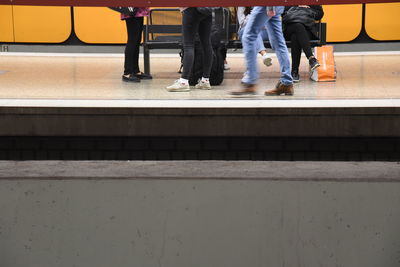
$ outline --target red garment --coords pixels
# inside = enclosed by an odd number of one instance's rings
[[[150,11],[150,9],[146,7],[142,7],[144,8],[138,8],[138,10],[135,15],[135,17],[144,17],[149,15]],[[122,14],[121,15],[121,20],[127,19],[131,17],[131,16],[126,15]]]

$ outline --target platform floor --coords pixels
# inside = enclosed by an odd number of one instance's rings
[[[177,100],[234,100],[227,92],[240,87],[240,79],[244,70],[244,60],[242,54],[228,54],[228,59],[231,70],[227,71],[224,83],[220,86],[216,86],[211,90],[193,90],[189,92],[173,93],[166,91],[165,87],[172,83],[179,75],[177,71],[180,64],[180,59],[178,55],[170,54],[152,54],[151,61],[152,72],[154,79],[149,81],[143,81],[139,84],[122,82],[121,78],[123,63],[123,54],[65,54],[27,53],[0,53],[0,98],[5,104],[4,100]],[[301,73],[301,82],[295,85],[295,96],[266,97],[262,95],[264,90],[273,88],[279,77],[279,72],[277,58],[273,55],[273,65],[267,68],[259,61],[262,72],[259,84],[259,94],[256,99],[266,103],[271,100],[396,100],[389,103],[399,103],[400,95],[400,52],[370,52],[366,53],[336,53],[335,58],[337,69],[337,82],[314,82],[309,79],[308,70],[305,58],[302,58]]]

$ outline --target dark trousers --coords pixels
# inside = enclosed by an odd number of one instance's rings
[[[310,40],[311,32],[307,31],[304,25],[300,23],[294,23],[285,26],[285,36],[286,40],[290,40],[291,42],[292,70],[298,71],[300,63],[301,55],[301,51],[303,50],[307,58],[313,56],[312,50],[310,44]]]
[[[125,49],[124,75],[131,74],[135,74],[140,72],[139,65],[139,52],[142,35],[143,29],[143,17],[131,17],[126,19],[127,33],[127,43]]]
[[[206,16],[197,11],[197,9],[193,7],[185,9],[182,15],[183,35],[183,49],[184,49],[182,78],[189,79],[192,69],[194,61],[194,49],[195,39],[197,32],[199,37],[203,51],[203,77],[209,79],[212,65],[213,55],[210,34],[211,34],[212,16]]]

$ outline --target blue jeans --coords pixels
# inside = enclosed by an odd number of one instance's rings
[[[267,30],[272,49],[275,51],[280,65],[280,71],[281,75],[280,82],[285,85],[289,85],[293,83],[293,78],[292,80],[290,62],[288,50],[283,36],[282,29],[281,14],[283,13],[284,7],[280,6],[275,7],[276,15],[272,17],[268,17],[266,13],[266,6],[257,6],[253,8],[248,21],[245,27],[242,39],[243,47],[247,68],[246,75],[243,77],[242,82],[248,84],[256,84],[259,77],[258,69],[256,60],[257,54],[256,45],[256,41],[260,31],[265,26]]]
[[[264,45],[264,41],[269,41],[268,34],[266,27],[263,27],[260,31],[260,32],[257,37],[256,42],[256,46],[255,48],[258,53],[266,49]],[[240,41],[242,38],[244,30],[245,27],[244,27],[240,29],[238,33]]]

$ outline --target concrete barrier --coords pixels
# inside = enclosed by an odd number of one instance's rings
[[[300,162],[184,162],[0,162],[0,267],[86,266],[107,267],[111,266],[172,267],[203,266],[219,267],[309,266],[313,267],[330,266],[396,267],[400,265],[400,175],[398,163],[375,162],[356,163]]]
[[[276,107],[220,107],[226,104],[218,102],[219,107],[163,107],[53,107],[0,107],[0,136],[272,136],[309,137],[313,136],[324,137],[400,137],[400,108],[397,102],[392,106],[378,107],[374,106],[362,107],[328,107],[334,105],[336,101],[327,101],[329,106],[311,107],[290,107],[286,106]],[[294,105],[295,101],[288,101],[286,105]],[[138,101],[141,105],[145,105],[147,101]],[[160,105],[169,105],[164,100]],[[53,105],[61,104],[50,100]],[[169,101],[171,105],[176,105],[174,101]]]

